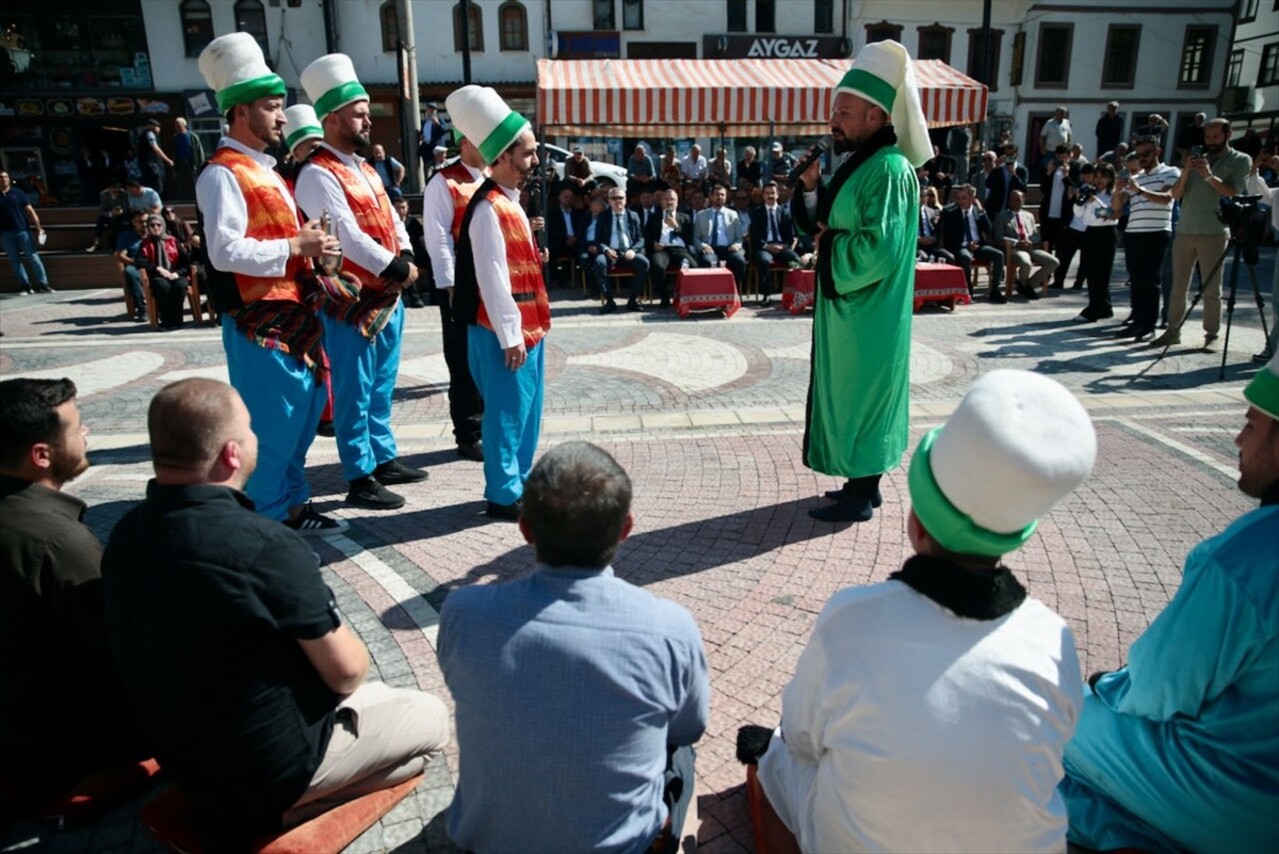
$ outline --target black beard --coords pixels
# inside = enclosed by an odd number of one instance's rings
[[[363,156],[370,143],[370,136],[367,134],[361,134],[357,133],[352,135],[351,142],[355,152]]]
[[[857,148],[857,144],[849,140],[845,137],[837,137],[833,139],[832,150],[835,154],[843,154],[853,151]]]

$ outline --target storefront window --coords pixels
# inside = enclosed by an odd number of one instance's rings
[[[0,89],[90,89],[105,88],[146,90],[153,88],[145,29],[136,0],[130,13],[102,14],[79,12],[58,12],[36,16],[7,14],[0,17]]]

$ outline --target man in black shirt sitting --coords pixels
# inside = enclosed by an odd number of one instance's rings
[[[108,634],[121,676],[156,748],[159,763],[212,820],[207,825],[246,835],[297,822],[344,800],[403,781],[420,772],[447,742],[448,712],[434,695],[364,682],[370,664],[365,646],[342,620],[306,540],[286,527],[255,513],[242,488],[256,464],[257,444],[243,400],[229,385],[208,379],[189,379],[166,386],[152,400],[147,418],[156,478],[148,484],[146,500],[122,519],[112,534],[102,561]]]

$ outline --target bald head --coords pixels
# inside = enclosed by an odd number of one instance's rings
[[[238,393],[226,383],[204,378],[189,378],[163,387],[152,400],[148,412],[148,427],[154,468],[158,475],[164,472],[198,474],[207,472],[218,460],[228,442],[256,446],[245,407]]]

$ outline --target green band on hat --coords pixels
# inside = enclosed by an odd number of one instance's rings
[[[286,147],[291,151],[299,143],[310,138],[322,139],[324,135],[323,131],[320,127],[313,125],[305,125],[300,127],[286,137]]]
[[[455,125],[451,127],[452,138],[455,144],[460,144],[464,137],[462,131]]]
[[[1279,420],[1279,376],[1268,366],[1254,376],[1244,390],[1245,398],[1255,407],[1274,419]]]
[[[863,95],[877,104],[887,112],[891,114],[897,92],[892,86],[880,78],[864,70],[854,67],[848,71],[837,86],[837,90],[850,90],[855,93]]]
[[[971,518],[955,507],[943,493],[932,472],[930,459],[932,447],[942,428],[937,427],[923,437],[912,459],[908,479],[912,508],[932,539],[949,551],[956,554],[995,557],[1014,551],[1025,543],[1037,528],[1036,520],[1019,531],[1008,534],[992,532],[977,525]]]
[[[282,78],[275,74],[269,74],[239,82],[216,93],[216,98],[220,112],[224,113],[234,106],[251,103],[261,98],[272,96],[285,96],[286,86]]]
[[[477,148],[485,163],[491,165],[529,125],[529,121],[516,111],[511,111]]]
[[[369,98],[367,91],[359,81],[349,81],[330,90],[315,101],[314,107],[318,117],[322,119],[329,114],[342,107],[355,101]]]

